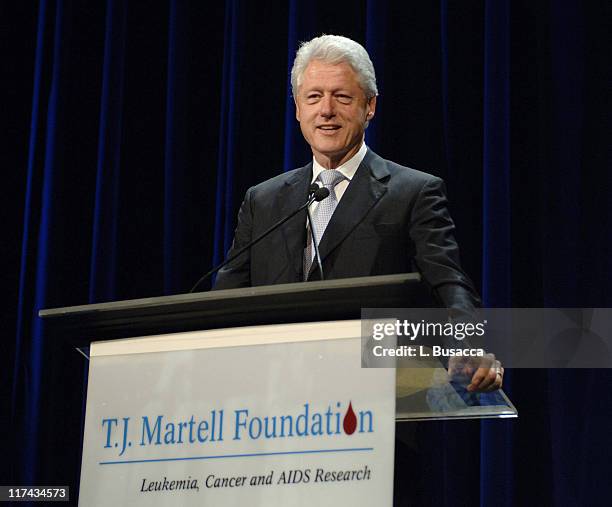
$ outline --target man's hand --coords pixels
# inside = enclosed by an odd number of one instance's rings
[[[495,358],[494,354],[486,354],[485,356],[472,358],[456,357],[449,358],[448,372],[451,379],[467,383],[468,381],[467,390],[471,392],[490,392],[501,388],[503,383],[504,369],[499,361]]]

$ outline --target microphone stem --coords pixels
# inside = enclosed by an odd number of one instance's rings
[[[231,262],[256,244],[271,232],[308,207],[313,203],[317,196],[313,194],[308,200],[308,201],[292,213],[266,230],[254,240],[243,247],[231,256],[213,268],[203,276],[198,281],[190,290],[189,293],[191,293],[204,281],[213,274]]]
[[[311,239],[315,252],[315,258],[317,262],[321,281],[325,280],[323,272],[321,260],[317,241],[314,233],[313,222],[309,207],[308,206],[307,211],[308,220],[310,227]],[[304,274],[305,280],[308,278],[308,274]]]

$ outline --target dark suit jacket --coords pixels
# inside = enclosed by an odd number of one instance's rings
[[[460,266],[458,247],[453,235],[454,225],[447,209],[444,184],[440,178],[384,160],[369,149],[336,208],[320,243],[320,251],[325,277],[329,279],[420,271],[437,299],[443,306],[468,313],[480,302],[471,282]],[[293,218],[218,273],[215,289],[220,289],[297,282],[303,280],[302,267],[303,250],[306,242],[306,212]],[[312,177],[312,162],[304,167],[282,174],[249,189],[240,210],[231,253],[244,245],[305,202]],[[319,272],[314,264],[308,279],[316,278]]]

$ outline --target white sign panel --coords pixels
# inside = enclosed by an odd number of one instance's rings
[[[361,369],[360,321],[264,326],[175,334],[92,344],[79,506],[104,506],[309,506],[392,506],[395,414],[395,369]]]

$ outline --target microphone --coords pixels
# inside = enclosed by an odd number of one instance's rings
[[[314,193],[313,195],[314,201],[319,202],[326,198],[330,195],[330,190],[324,187],[319,187]]]
[[[330,193],[329,189],[325,188],[326,187],[321,187],[315,183],[312,183],[309,188],[309,197],[311,197],[314,193],[315,197],[314,201],[319,202],[328,197]]]
[[[188,292],[191,293],[203,282],[208,278],[241,255],[297,214],[306,209],[315,201],[319,202],[328,197],[330,193],[328,189],[324,187],[320,187],[314,184],[309,187],[309,199],[301,206],[284,218],[274,224],[256,238],[250,242],[224,261],[216,266],[200,278],[198,281]]]

